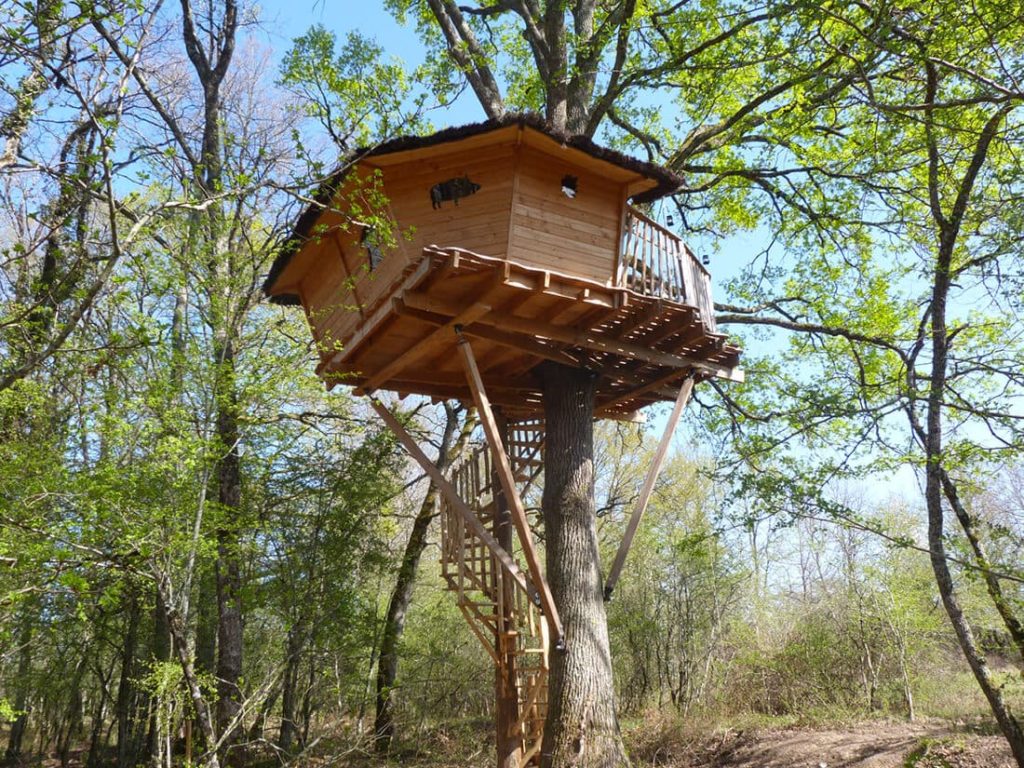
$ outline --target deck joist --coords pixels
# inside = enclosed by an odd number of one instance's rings
[[[709,330],[697,307],[647,296],[639,292],[455,249],[425,248],[421,259],[403,272],[378,306],[362,307],[366,320],[357,333],[333,349],[323,350],[319,372],[330,387],[339,384],[354,386],[360,394],[377,389],[471,402],[472,396],[456,350],[456,326],[473,341],[482,379],[493,402],[516,417],[533,416],[542,412],[541,383],[535,368],[546,359],[587,368],[599,375],[596,414],[605,418],[627,418],[648,404],[676,398],[682,380],[692,371],[698,376],[742,380],[738,348],[728,343],[725,335]]]

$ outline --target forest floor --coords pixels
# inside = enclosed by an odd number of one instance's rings
[[[640,768],[1016,768],[1007,744],[989,728],[963,722],[934,719],[913,723],[883,720],[839,725],[805,726],[778,725],[767,721],[754,726],[705,729],[695,722],[682,727],[678,721],[644,722],[627,729],[626,736],[634,766]],[[398,768],[487,768],[491,765],[490,724],[476,720],[424,732],[416,748],[400,750],[386,760],[360,749],[322,743],[291,763],[298,768]],[[60,761],[53,754],[32,756],[20,764],[34,768],[60,768]],[[267,768],[281,765],[278,759],[252,756],[245,764]],[[74,750],[67,768],[81,768],[85,763],[85,750]]]
[[[1016,768],[1006,741],[989,727],[963,721],[928,719],[913,723],[883,720],[813,726],[782,725],[768,720],[751,727],[703,728],[697,722],[681,726],[679,721],[641,722],[626,729],[626,738],[634,768]],[[376,768],[380,766],[414,766],[418,768],[485,768],[493,764],[490,758],[489,724],[477,721],[471,728],[442,728],[431,733],[414,749],[395,755],[387,762],[367,755],[339,763],[347,768]]]
[[[1015,768],[1009,748],[1002,737],[966,724],[935,720],[915,723],[887,721],[874,721],[842,727],[761,727],[745,730],[726,729],[714,735],[696,739],[672,738],[672,734],[663,730],[658,736],[634,747],[633,756],[638,765],[672,768]]]

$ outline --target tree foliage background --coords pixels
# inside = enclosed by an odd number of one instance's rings
[[[587,2],[392,0],[385,6],[421,32],[426,63],[410,72],[381,41],[311,27],[286,53],[261,46],[259,10],[230,1],[80,4],[11,0],[0,12],[0,570],[0,710],[8,760],[46,750],[67,762],[171,764],[182,751],[211,764],[238,754],[344,750],[373,734],[377,676],[395,582],[417,519],[433,513],[422,482],[362,405],[316,381],[304,318],[264,303],[258,288],[296,213],[340,155],[395,135],[439,128],[460,93],[471,93],[487,116],[525,109],[682,172],[688,184],[653,214],[675,213],[688,240],[724,265],[741,233],[764,244],[719,292],[718,319],[744,346],[747,384],[701,386],[686,432],[695,448],[679,452],[667,469],[609,616],[620,708],[630,717],[654,708],[711,717],[991,712],[1023,762],[1021,666],[1024,660],[1022,409],[1022,131],[1024,8],[1018,3]],[[447,721],[490,714],[492,671],[439,586],[429,532],[390,691],[401,744],[424,743]],[[650,445],[634,428],[603,427],[597,473],[602,545],[615,548]],[[416,403],[407,418],[445,456],[445,424],[462,429],[469,415]],[[887,499],[869,489],[892,473],[915,479],[920,492]]]

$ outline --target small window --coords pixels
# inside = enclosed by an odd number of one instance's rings
[[[566,175],[562,178],[561,187],[562,193],[568,198],[573,199],[576,197],[578,189],[578,177],[570,175]]]
[[[375,269],[383,259],[383,255],[380,246],[376,241],[376,237],[372,227],[366,226],[363,230],[360,240],[360,244],[367,250],[369,266],[371,270]]]

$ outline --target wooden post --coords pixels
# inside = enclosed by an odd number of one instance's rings
[[[522,736],[516,727],[519,716],[518,708],[519,702],[518,678],[516,666],[515,601],[514,585],[507,579],[499,577],[496,581],[496,602],[499,614],[495,632],[495,647],[500,663],[495,666],[495,715],[497,762],[498,768],[520,768],[522,756]],[[497,471],[493,464],[490,481],[493,491],[494,514],[492,532],[496,541],[511,554],[513,547],[513,529],[509,506],[501,487]],[[508,424],[501,411],[497,409],[495,417],[506,448],[508,444]]]
[[[372,407],[382,418],[406,449],[431,479],[439,490],[459,513],[467,527],[473,531],[497,557],[509,577],[513,578],[531,597],[538,593],[526,579],[507,551],[501,547],[459,495],[457,491],[419,447],[414,439],[383,403],[371,395],[369,399]]]
[[[611,597],[633,540],[652,493],[656,481],[665,460],[672,437],[681,415],[691,395],[694,383],[694,378],[692,373],[682,384],[662,437],[646,477],[622,541],[616,555],[604,588],[604,598],[607,602]]]
[[[493,455],[495,470],[498,474],[523,550],[530,576],[539,593],[541,606],[552,630],[556,647],[561,647],[563,640],[562,626],[548,585],[542,571],[522,501],[516,488],[512,471],[496,421],[468,340],[456,329],[458,337],[458,347],[462,356],[469,384],[483,429]]]

